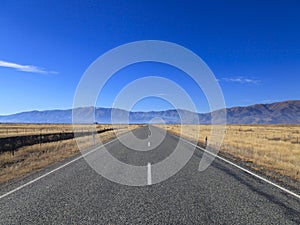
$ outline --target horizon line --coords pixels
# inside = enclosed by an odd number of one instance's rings
[[[100,109],[98,108],[107,109],[115,109],[122,110],[130,112],[138,113],[138,112],[142,113],[157,112],[167,111],[176,110],[190,111],[189,112],[201,114],[212,113],[212,111],[206,112],[198,112],[200,111],[194,112],[193,111],[186,109],[179,109],[181,108],[175,109],[176,108],[171,109],[153,110],[146,111],[137,110],[129,111],[125,109],[119,108],[115,108],[96,106],[81,106],[83,107],[72,108],[68,108],[60,109],[56,108],[52,109],[41,109],[39,110],[35,109],[26,111],[22,111],[8,114],[0,114],[0,116],[7,116],[14,115],[22,113],[36,112],[55,111],[60,111],[71,110],[79,108],[93,108]],[[300,101],[300,99],[295,99],[293,100],[289,99],[291,100],[276,101],[268,103],[256,103],[249,105],[239,105],[235,106],[227,107],[225,109],[229,109],[239,107],[248,107],[258,105],[268,105],[278,103],[288,102],[295,101]],[[213,111],[223,110],[224,108],[221,108]]]

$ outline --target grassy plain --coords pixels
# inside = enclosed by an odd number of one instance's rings
[[[231,158],[244,162],[253,169],[261,171],[267,175],[275,177],[279,176],[288,177],[296,181],[300,182],[300,125],[227,125],[223,141],[221,146],[220,153]],[[38,170],[48,165],[65,159],[79,153],[78,147],[75,139],[71,139],[52,142],[23,146],[16,150],[14,156],[9,152],[0,153],[0,183],[22,176],[32,171]],[[66,124],[0,124],[0,138],[41,134],[68,132],[73,132],[72,125]],[[185,125],[185,133],[181,136],[194,141],[198,141],[203,147],[205,144],[205,137],[208,137],[208,142],[213,144],[213,138],[211,134],[212,125]],[[117,129],[99,133],[95,137],[95,144],[115,138],[115,133],[123,133],[136,128],[141,125],[131,125],[128,127],[121,124]],[[181,125],[161,125],[156,125],[180,136]],[[77,138],[81,145],[87,148],[92,148],[91,136]],[[87,132],[92,130],[90,126],[82,125],[77,125],[77,131]],[[112,125],[96,125],[98,131],[112,128]],[[198,140],[194,140],[196,135],[199,131],[199,136]]]
[[[6,137],[21,136],[33,135],[46,134],[54,133],[67,132],[73,132],[73,125],[71,124],[16,124],[12,123],[10,124],[0,124],[0,138]],[[91,125],[81,124],[77,124],[79,125],[75,125],[75,129],[84,132],[93,130]],[[96,127],[97,130],[100,130],[113,127],[111,126],[113,125],[105,124],[97,124]]]
[[[95,140],[94,144],[91,140],[91,136],[86,136],[75,139],[64,140],[39,144],[35,144],[18,148],[13,155],[9,152],[0,153],[0,183],[8,181],[25,175],[29,173],[40,169],[46,166],[63,160],[79,153],[79,150],[76,141],[81,143],[80,146],[87,149],[91,148],[95,145],[112,139],[116,137],[116,134],[124,133],[139,126],[140,125],[130,125],[129,127],[125,125],[118,125],[117,129],[111,130],[96,134],[94,140]],[[72,125],[64,124],[0,124],[0,137],[6,137],[21,136],[52,133],[69,132],[73,131]],[[83,125],[77,125],[76,130],[84,132],[92,130],[91,126]],[[112,125],[96,125],[98,131],[112,128]]]
[[[300,182],[300,125],[227,125],[223,141],[221,147],[220,152],[235,159],[248,163],[254,170],[259,170],[267,175],[272,176],[280,175],[289,177]],[[198,142],[203,146],[205,145],[205,137],[208,136],[208,142],[214,142],[211,133],[212,125],[182,125],[183,126],[188,126],[188,132],[185,132],[182,136],[188,139],[193,139],[196,132],[199,132]],[[161,125],[157,125],[179,136],[180,135],[181,125]]]

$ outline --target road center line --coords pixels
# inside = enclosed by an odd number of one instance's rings
[[[151,169],[151,164],[152,163],[148,162],[147,167],[147,185],[151,185],[152,184]]]

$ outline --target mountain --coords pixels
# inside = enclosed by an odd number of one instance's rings
[[[186,123],[195,123],[198,116],[199,123],[203,124],[207,124],[211,123],[211,113],[195,113],[185,110],[172,110],[143,112],[130,112],[121,109],[101,108],[87,107],[85,108],[78,108],[73,112],[81,118],[90,118],[86,115],[93,115],[95,112],[95,118],[98,123],[111,123],[111,117],[112,113],[116,119],[112,122],[117,123],[125,123],[128,117],[130,123],[147,123],[156,118],[161,118],[166,123],[180,123],[180,118]],[[235,107],[226,109],[227,115],[227,123],[230,124],[300,124],[300,100],[295,100],[291,101],[287,101],[268,104],[259,104],[243,107]],[[0,122],[3,123],[72,123],[72,109],[66,110],[58,110],[36,111],[25,112],[4,116],[0,116]],[[81,123],[89,123],[94,122],[82,119]],[[218,114],[224,112],[224,110],[220,110],[212,112]]]
[[[228,123],[233,124],[300,124],[300,100],[295,100],[291,101],[278,102],[269,104],[258,104],[250,106],[244,107],[236,107],[227,109],[227,119]]]

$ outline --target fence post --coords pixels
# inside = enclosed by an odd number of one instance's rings
[[[41,147],[41,139],[42,133],[41,135],[42,131],[42,127],[40,130],[39,143]]]

